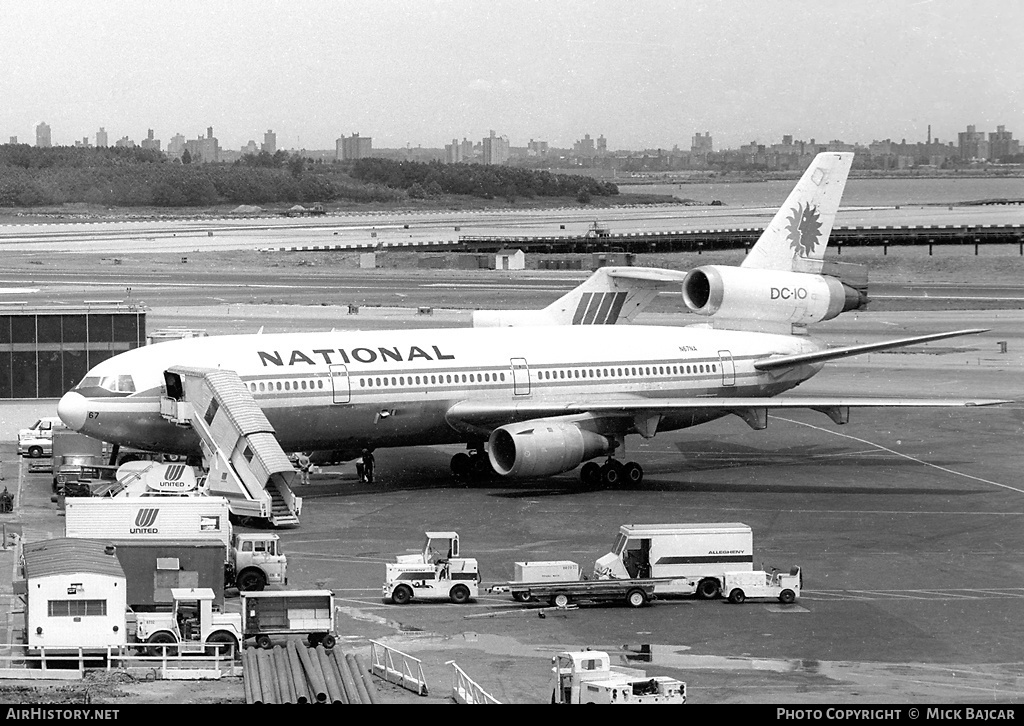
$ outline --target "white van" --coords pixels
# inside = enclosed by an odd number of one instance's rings
[[[30,428],[18,430],[18,455],[34,458],[52,455],[52,438],[54,430],[67,428],[60,418],[55,416],[38,419]]]
[[[721,595],[725,572],[753,570],[752,529],[743,523],[700,523],[696,524],[622,525],[612,551],[596,561],[594,575],[598,579],[679,578],[656,584],[656,594],[697,595],[705,600]]]

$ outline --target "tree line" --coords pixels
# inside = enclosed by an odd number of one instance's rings
[[[282,151],[249,155],[234,163],[192,163],[188,157],[171,162],[162,152],[138,148],[33,147],[26,144],[0,144],[0,207],[27,207],[77,203],[132,207],[180,207],[241,204],[358,202],[398,202],[441,195],[469,195],[488,199],[498,197],[507,199],[560,196],[574,197],[585,204],[592,197],[619,194],[616,186],[588,178],[508,167],[392,161],[376,158],[340,163],[319,163]]]
[[[364,182],[380,184],[392,188],[406,190],[413,198],[444,194],[467,195],[485,198],[503,197],[508,199],[542,197],[574,197],[611,196],[619,194],[617,186],[587,177],[532,170],[515,167],[461,163],[457,164],[443,164],[437,161],[429,162],[398,161],[379,158],[365,158],[353,162],[351,175]]]

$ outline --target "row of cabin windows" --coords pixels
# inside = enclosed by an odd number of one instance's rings
[[[695,365],[652,366],[640,367],[610,368],[582,369],[565,369],[554,371],[537,371],[537,380],[550,380],[550,379],[619,377],[645,375],[673,375],[717,372],[717,364],[697,364]]]
[[[562,369],[555,371],[536,371],[536,380],[544,380],[574,378],[601,378],[646,375],[673,375],[717,372],[717,364],[684,365],[585,369]],[[504,371],[499,373],[467,374],[456,374],[365,378],[358,379],[360,387],[375,386],[379,387],[455,383],[504,382],[506,378]],[[322,390],[325,383],[321,380],[279,381],[250,383],[250,391],[255,392],[303,390]]]
[[[378,387],[456,383],[504,382],[507,376],[503,371],[498,373],[466,374],[451,374],[423,376],[410,376],[363,378],[359,378],[359,387],[365,387],[374,386]]]
[[[324,388],[324,383],[322,379],[320,380],[283,381],[259,382],[258,384],[254,382],[249,384],[251,392],[256,392],[300,390],[315,390]]]

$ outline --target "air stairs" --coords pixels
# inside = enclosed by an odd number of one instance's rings
[[[207,470],[208,495],[226,497],[231,513],[237,517],[263,519],[275,526],[298,525],[302,501],[290,488],[297,471],[279,444],[273,428],[246,386],[234,371],[216,368],[173,366],[164,372],[167,394],[161,400],[161,416],[177,424],[193,428],[201,439],[204,466]]]

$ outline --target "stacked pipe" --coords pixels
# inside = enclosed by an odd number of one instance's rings
[[[288,703],[332,703],[375,704],[381,702],[371,672],[362,656],[342,653],[340,647],[327,650],[320,646],[310,648],[291,640],[286,647],[276,646],[270,650],[247,648],[242,650],[243,680],[246,702],[275,704]]]

